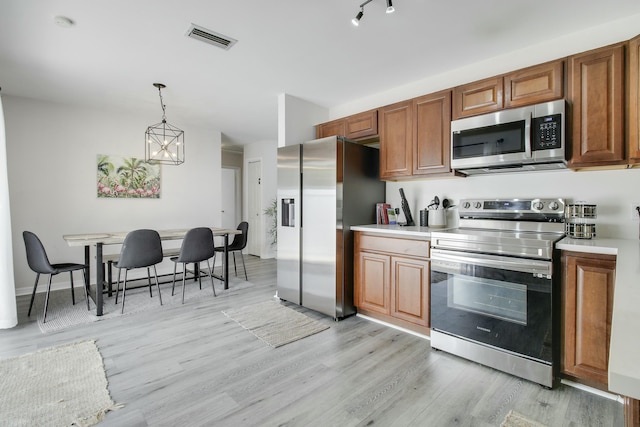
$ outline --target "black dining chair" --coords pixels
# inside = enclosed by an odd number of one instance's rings
[[[172,297],[174,294],[177,266],[178,262],[183,264],[182,285],[182,303],[184,304],[185,287],[187,268],[187,264],[196,264],[195,270],[201,289],[201,275],[199,269],[200,262],[207,261],[208,272],[211,282],[214,296],[216,296],[213,277],[213,270],[208,260],[215,256],[214,247],[213,234],[211,228],[201,227],[189,229],[184,238],[181,247],[179,256],[169,258],[175,263],[174,267],[172,291]]]
[[[126,294],[127,274],[130,269],[146,268],[149,285],[150,296],[152,296],[152,287],[150,273],[150,268],[153,266],[156,285],[161,306],[162,302],[156,267],[158,263],[162,262],[163,258],[161,239],[157,231],[146,229],[140,229],[129,232],[126,236],[123,242],[119,258],[115,265],[118,271],[115,302],[117,305],[120,285],[121,270],[125,269],[122,300],[122,307],[121,312],[124,313],[124,309]]]
[[[245,274],[245,279],[248,280],[246,268],[242,252],[245,248],[247,244],[248,236],[248,230],[249,224],[245,220],[238,225],[237,230],[241,230],[241,234],[235,234],[232,243],[229,244],[227,251],[233,254],[234,268],[235,274],[237,277],[237,271],[235,253],[238,252],[240,253],[242,261]],[[216,253],[220,252],[224,252],[224,246],[218,246],[214,248]],[[215,264],[215,257],[214,259],[214,266]]]
[[[28,316],[30,316],[34,300],[40,274],[49,274],[49,279],[45,299],[43,315],[43,323],[46,323],[46,318],[50,292],[51,285],[53,276],[65,272],[69,272],[72,298],[72,302],[75,306],[75,300],[73,278],[73,272],[79,270],[83,270],[83,286],[87,303],[87,308],[89,311],[89,301],[86,277],[88,265],[77,263],[59,263],[51,264],[44,247],[39,238],[34,233],[27,231],[23,231],[23,237],[25,244],[27,260],[30,269],[37,273],[29,307]]]

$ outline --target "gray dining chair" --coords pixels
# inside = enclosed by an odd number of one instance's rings
[[[73,272],[79,270],[83,270],[83,286],[87,303],[87,309],[90,310],[86,276],[88,267],[86,264],[74,263],[59,263],[51,264],[44,247],[39,238],[33,233],[29,231],[23,231],[23,237],[25,244],[27,260],[30,269],[37,273],[29,307],[28,316],[30,316],[34,300],[40,274],[49,274],[49,279],[45,299],[43,314],[43,323],[46,323],[46,318],[50,292],[51,285],[53,276],[65,272],[69,272],[71,289],[72,302],[75,306],[75,300],[73,278]]]
[[[249,280],[248,279],[246,268],[242,251],[244,250],[247,244],[248,236],[248,230],[249,224],[245,220],[238,225],[237,230],[241,230],[241,234],[235,234],[232,243],[228,245],[227,252],[233,254],[234,268],[235,274],[237,277],[237,270],[235,254],[236,252],[240,253],[245,274],[245,280]],[[224,246],[218,246],[214,248],[216,253],[220,252],[224,252]],[[214,259],[214,266],[215,264],[215,257]]]
[[[172,297],[174,293],[176,279],[177,263],[183,263],[182,286],[182,302],[184,305],[185,286],[187,271],[187,264],[196,264],[195,270],[201,289],[201,275],[199,269],[200,262],[207,261],[208,273],[211,281],[214,297],[216,294],[214,284],[212,267],[208,261],[215,255],[214,249],[213,234],[211,228],[201,227],[189,229],[184,238],[181,247],[179,256],[169,258],[174,262],[174,267],[172,291]]]
[[[122,307],[121,312],[124,313],[124,309],[126,294],[127,274],[130,269],[146,268],[149,285],[150,296],[152,296],[152,286],[150,274],[150,268],[153,266],[156,285],[161,306],[162,302],[156,267],[158,263],[162,262],[163,258],[161,239],[157,231],[146,229],[140,229],[129,232],[124,239],[119,258],[115,265],[118,271],[115,302],[117,305],[120,285],[120,278],[122,269],[125,269],[122,299]]]

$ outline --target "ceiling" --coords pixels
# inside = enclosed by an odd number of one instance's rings
[[[242,144],[277,139],[278,94],[285,93],[331,109],[370,95],[538,43],[640,13],[640,1],[632,0],[561,0],[520,1],[516,0],[394,0],[395,14],[385,14],[386,0],[374,0],[366,6],[359,28],[349,23],[359,10],[360,0],[174,0],[0,0],[0,86],[5,94],[108,109],[114,108],[148,113],[154,122],[162,116],[155,81],[167,85],[163,92],[168,122],[188,131],[188,123],[198,123],[223,132],[223,144]],[[224,50],[184,36],[192,23],[239,41],[230,50]],[[54,24],[55,16],[66,16],[75,22],[68,29]]]

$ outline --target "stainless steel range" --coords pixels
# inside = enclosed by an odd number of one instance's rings
[[[466,199],[459,203],[459,229],[432,232],[431,269],[431,346],[549,387],[553,387],[558,358],[559,290],[560,281],[558,252],[554,244],[564,236],[564,199]]]

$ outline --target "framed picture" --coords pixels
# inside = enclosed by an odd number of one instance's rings
[[[160,165],[146,163],[143,159],[139,159],[134,157],[123,157],[101,154],[97,154],[97,198],[138,198],[155,199],[160,198]]]

